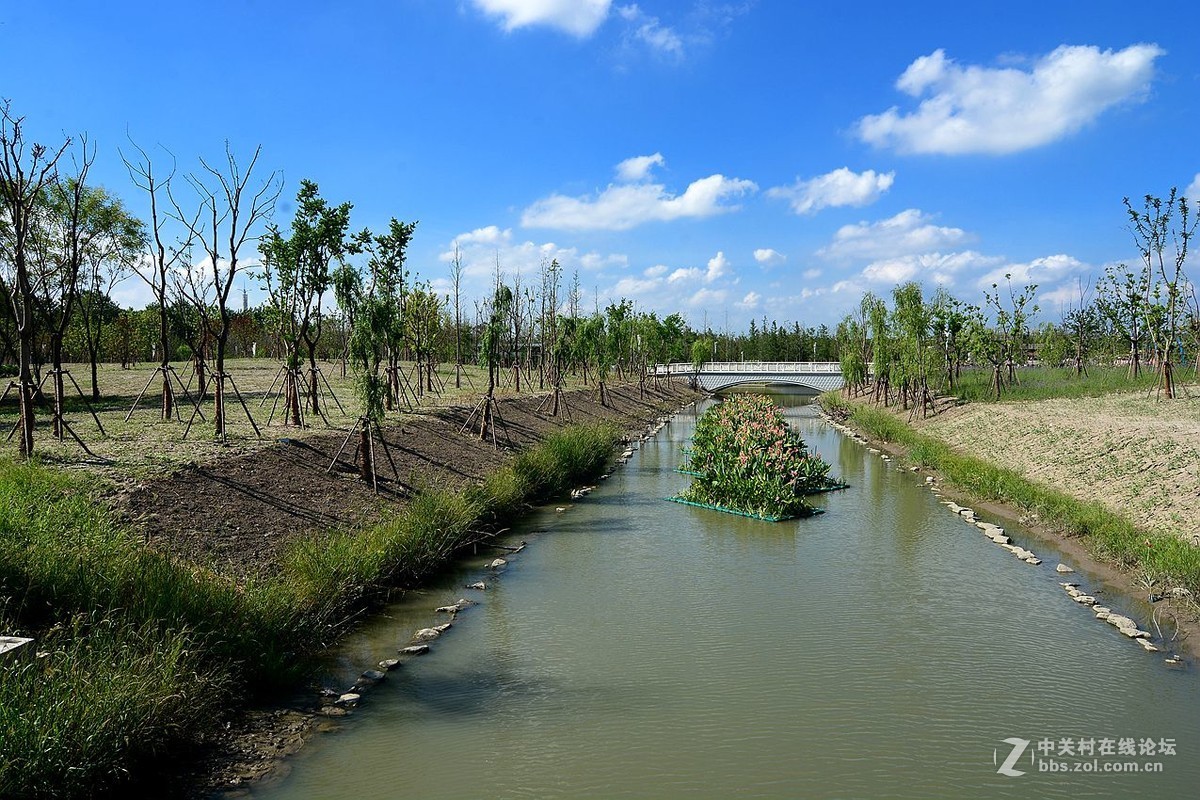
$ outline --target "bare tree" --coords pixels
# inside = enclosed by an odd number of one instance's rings
[[[239,165],[228,142],[225,144],[225,165],[215,168],[201,157],[201,174],[190,174],[187,179],[199,198],[200,216],[189,216],[167,188],[178,220],[185,226],[207,255],[204,269],[194,267],[183,272],[179,286],[201,313],[204,325],[212,336],[215,347],[213,370],[215,433],[221,441],[226,438],[225,385],[230,377],[225,369],[225,357],[231,318],[228,301],[236,276],[243,267],[242,258],[246,245],[257,241],[259,227],[271,214],[282,189],[282,176],[274,170],[255,188],[251,188],[251,180],[261,152],[261,146],[256,147],[244,170]]]
[[[453,305],[455,318],[454,329],[455,366],[455,389],[461,388],[461,381],[463,365],[461,347],[461,286],[464,270],[457,241],[454,247],[454,252],[451,264],[450,276],[453,294]]]
[[[158,308],[158,342],[156,347],[159,364],[142,393],[143,395],[157,376],[161,381],[161,419],[165,421],[178,414],[172,378],[187,395],[179,376],[174,374],[171,364],[170,339],[169,293],[172,286],[172,277],[179,268],[185,265],[199,217],[199,211],[182,229],[184,236],[182,240],[169,243],[164,228],[169,217],[158,207],[163,193],[169,193],[175,170],[173,155],[171,170],[163,177],[157,176],[150,155],[131,139],[132,147],[138,151],[139,160],[133,162],[122,153],[121,157],[134,185],[146,194],[150,203],[149,243],[151,247],[147,258],[136,260],[129,266],[149,286]],[[136,400],[125,419],[131,416],[137,405]]]
[[[11,268],[11,284],[6,287],[18,339],[18,376],[16,384],[19,403],[19,449],[22,456],[30,457],[34,449],[34,386],[31,366],[36,326],[34,289],[28,257],[28,250],[43,192],[57,177],[56,164],[72,141],[68,138],[56,149],[27,141],[24,135],[24,118],[12,115],[10,102],[6,100],[0,105],[0,209],[4,221],[6,258]]]

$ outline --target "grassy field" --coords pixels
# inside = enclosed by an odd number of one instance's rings
[[[1157,377],[1153,370],[1143,371],[1136,380],[1129,377],[1127,368],[1091,365],[1084,376],[1076,376],[1073,369],[1042,367],[1021,367],[1016,370],[1018,384],[1003,387],[1000,402],[1037,400],[1072,397],[1096,397],[1115,392],[1152,391],[1157,383]],[[992,385],[992,373],[990,368],[964,368],[954,391],[949,393],[969,402],[996,402]]]
[[[156,365],[144,364],[125,370],[114,364],[101,364],[98,380],[103,396],[100,401],[84,403],[68,381],[67,422],[97,458],[90,457],[68,436],[60,442],[52,437],[49,408],[39,409],[34,452],[46,463],[64,467],[88,469],[112,476],[148,474],[212,456],[251,452],[282,437],[303,438],[307,433],[332,429],[349,430],[361,412],[351,376],[342,377],[340,363],[322,363],[322,397],[326,416],[307,414],[303,430],[284,424],[282,401],[278,399],[279,362],[263,359],[234,359],[226,365],[262,435],[257,437],[241,405],[230,393],[227,412],[227,442],[214,442],[211,393],[200,405],[204,420],[197,415],[185,440],[184,432],[195,408],[182,398],[178,408],[183,420],[166,422],[160,420],[160,382],[157,377],[129,420],[125,419],[139,394],[155,374]],[[476,402],[486,388],[486,371],[475,365],[463,366],[460,389],[455,387],[455,367],[443,365],[439,369],[440,391],[419,396],[415,409]],[[7,435],[18,418],[14,394],[0,406],[0,429]],[[173,365],[182,382],[194,391],[197,383],[190,363],[180,362]],[[65,365],[90,398],[88,365]],[[512,369],[505,371],[496,397],[515,396]],[[6,442],[0,439],[0,456],[17,456],[16,437]],[[530,394],[537,389],[537,375],[522,377],[522,394]],[[567,375],[564,388],[568,390],[582,386],[578,376]],[[105,431],[102,435],[87,407],[94,409]],[[412,384],[412,364],[405,364]]]

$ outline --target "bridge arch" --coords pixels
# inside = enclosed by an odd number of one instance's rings
[[[681,363],[656,365],[655,372],[659,375],[685,375],[694,380],[705,390],[714,392],[744,384],[789,385],[801,387],[818,393],[840,389],[845,385],[839,362],[707,362],[698,369],[694,365]]]

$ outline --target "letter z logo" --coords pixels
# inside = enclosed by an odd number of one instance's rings
[[[1025,774],[1025,771],[1014,769],[1014,766],[1024,753],[1031,741],[1013,737],[1002,740],[1003,742],[1012,746],[1010,753],[999,766],[997,772],[1007,776],[1017,777]],[[994,763],[998,762],[998,750],[994,750]]]

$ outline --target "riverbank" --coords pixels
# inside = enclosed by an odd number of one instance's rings
[[[301,737],[308,724],[268,704],[252,714],[245,709],[279,696],[303,676],[306,656],[335,641],[365,609],[419,580],[528,504],[564,492],[602,467],[620,433],[640,434],[647,422],[699,397],[680,384],[643,393],[634,385],[612,390],[609,406],[600,406],[589,391],[568,394],[570,416],[548,417],[538,411],[541,397],[518,397],[501,404],[505,425],[501,450],[457,432],[472,409],[468,405],[405,418],[384,433],[396,456],[398,477],[382,483],[379,498],[347,474],[325,471],[345,434],[283,441],[253,454],[196,464],[106,496],[99,482],[61,474],[42,467],[4,464],[0,582],[10,599],[0,611],[7,631],[32,633],[38,641],[19,656],[4,661],[0,714],[5,732],[0,796],[96,796],[102,790],[128,790],[131,778],[156,774],[167,755],[194,754],[199,743],[207,756],[203,769],[242,780],[236,761],[260,763],[279,740]],[[270,743],[272,748],[239,742],[239,734]]]
[[[934,476],[940,490],[952,499],[967,504],[993,518],[1016,520],[1066,553],[1079,569],[1090,573],[1131,598],[1142,598],[1151,617],[1162,617],[1170,647],[1200,658],[1200,609],[1193,599],[1200,594],[1200,549],[1175,531],[1151,527],[1125,507],[1098,499],[1106,493],[1104,480],[1071,482],[1070,487],[1044,482],[1045,471],[1025,470],[1013,467],[1013,453],[1036,453],[1040,462],[1065,471],[1062,462],[1075,458],[1073,450],[1040,449],[1029,444],[1046,430],[1037,424],[1043,404],[1058,405],[1064,402],[1101,403],[1105,398],[1010,403],[1004,412],[995,404],[951,411],[944,420],[909,423],[905,412],[877,407],[866,400],[830,394],[821,399],[828,414],[853,426],[884,451]],[[1161,463],[1147,461],[1141,468],[1152,480]],[[1009,421],[1009,425],[983,422],[987,418]],[[1080,417],[1073,424],[1087,427],[1088,417]],[[939,437],[943,429],[955,430],[955,436]],[[994,440],[982,431],[998,432]]]

